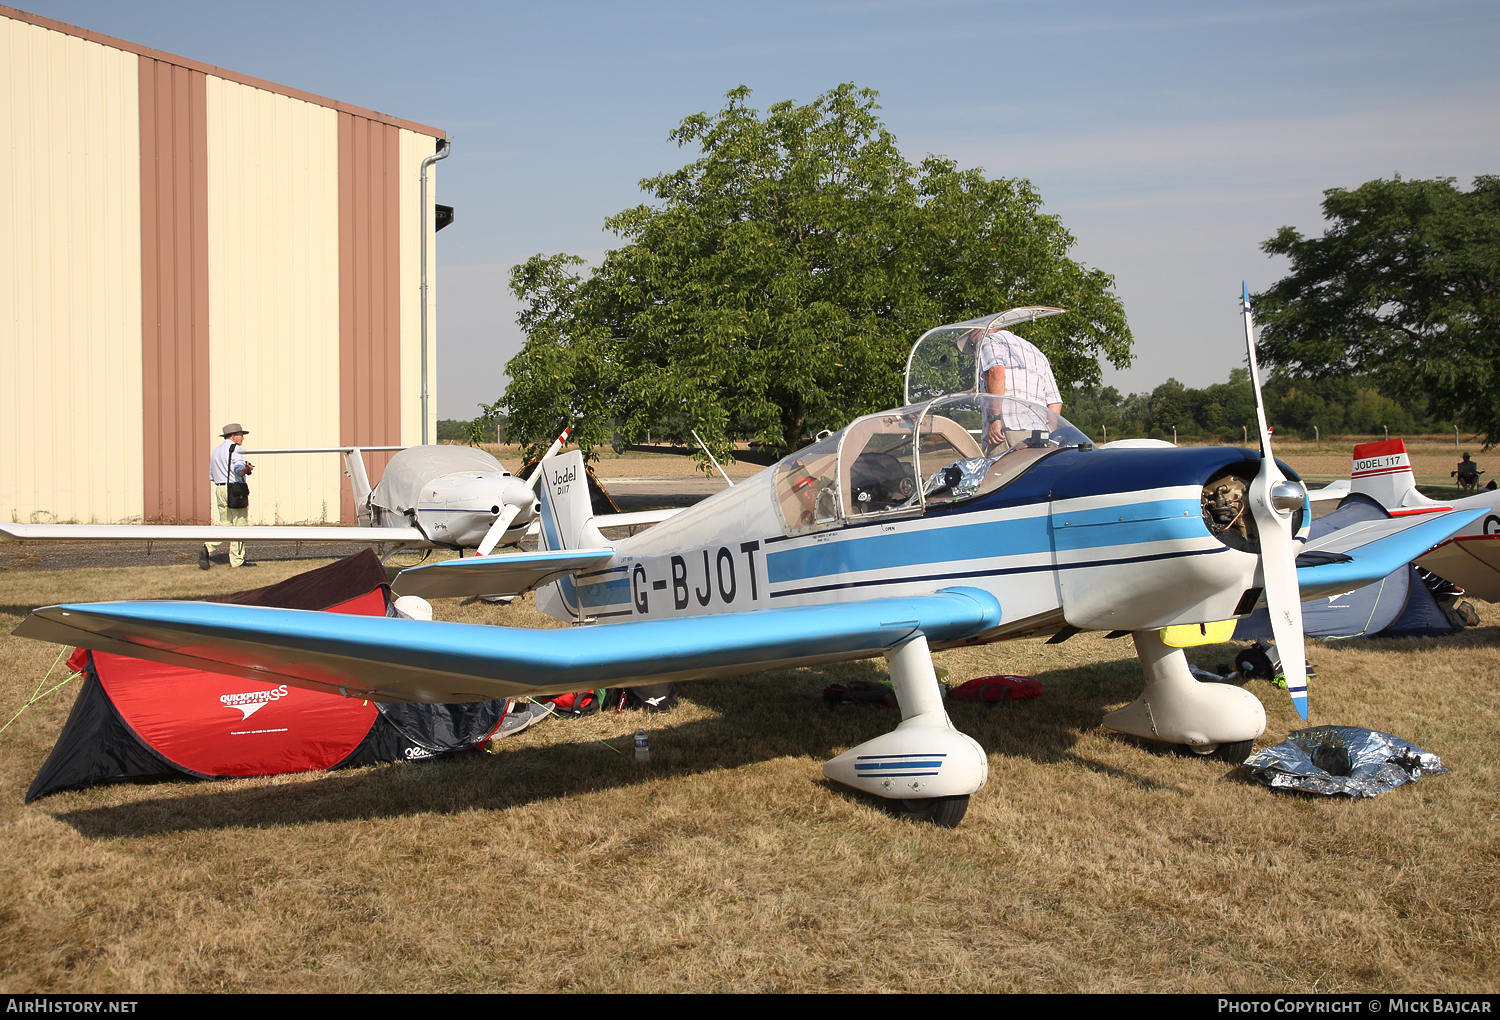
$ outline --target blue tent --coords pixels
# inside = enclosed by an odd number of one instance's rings
[[[1366,636],[1432,636],[1449,634],[1460,628],[1447,618],[1413,565],[1407,565],[1379,581],[1356,590],[1303,603],[1304,633],[1309,637],[1332,639]],[[1358,523],[1392,516],[1376,501],[1357,493],[1344,499],[1336,510],[1311,522],[1311,537],[1315,539]],[[1273,637],[1267,609],[1259,609],[1238,623],[1233,636],[1237,640],[1254,640]]]

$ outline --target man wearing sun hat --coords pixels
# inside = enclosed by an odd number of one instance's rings
[[[248,508],[230,508],[228,495],[230,482],[244,482],[253,471],[253,465],[245,460],[239,448],[248,432],[237,421],[225,425],[222,431],[223,442],[212,452],[210,459],[210,473],[213,486],[216,524],[242,526],[248,524]],[[229,563],[232,568],[253,564],[246,564],[244,542],[229,543]],[[207,570],[211,565],[210,557],[220,543],[205,543],[199,558],[199,568]]]

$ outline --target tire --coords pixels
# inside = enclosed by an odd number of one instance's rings
[[[971,795],[952,796],[898,801],[900,814],[905,818],[915,821],[929,822],[941,828],[955,828],[965,816]]]
[[[1253,750],[1254,740],[1246,740],[1220,744],[1214,756],[1223,762],[1233,765],[1241,765],[1249,757]]]

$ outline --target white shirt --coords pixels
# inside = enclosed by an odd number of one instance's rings
[[[1005,369],[1005,395],[1043,405],[1063,402],[1048,359],[1038,348],[1019,336],[1006,330],[997,330],[987,334],[981,344],[979,355],[979,365],[982,378],[997,364]]]
[[[227,485],[230,480],[230,449],[234,448],[233,461],[234,481],[242,481],[246,470],[246,463],[240,448],[230,440],[226,440],[212,452],[210,460],[210,472],[212,484]]]

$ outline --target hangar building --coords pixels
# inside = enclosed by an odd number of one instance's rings
[[[0,6],[0,135],[10,154],[0,164],[0,512],[15,523],[209,522],[213,517],[207,460],[224,422],[241,421],[250,431],[248,448],[410,445],[421,442],[420,230],[434,224],[435,165],[428,167],[428,209],[419,210],[419,167],[446,135],[440,130],[105,36],[10,8]],[[252,482],[251,523],[354,520],[352,498],[336,453],[258,457]],[[435,435],[436,324],[432,234],[428,234],[428,425]],[[373,482],[389,455],[368,456]]]

